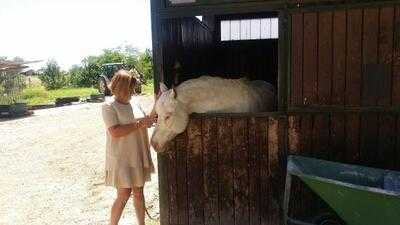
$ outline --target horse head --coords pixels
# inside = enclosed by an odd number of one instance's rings
[[[184,132],[187,126],[189,119],[189,114],[186,109],[185,105],[179,101],[175,88],[169,89],[161,82],[160,89],[161,93],[155,104],[155,110],[158,116],[157,123],[151,138],[151,144],[157,152],[161,152],[165,151],[165,145],[174,138],[180,133]]]

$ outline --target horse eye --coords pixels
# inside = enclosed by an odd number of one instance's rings
[[[166,115],[165,120],[167,120],[171,117],[169,116],[167,116]]]

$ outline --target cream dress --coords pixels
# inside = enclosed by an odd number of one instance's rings
[[[136,108],[129,104],[121,104],[112,98],[102,105],[102,114],[106,129],[106,149],[105,182],[107,186],[112,186],[120,188],[143,187],[145,182],[151,180],[151,173],[154,173],[154,166],[151,159],[148,135],[147,129],[143,128],[132,132],[125,136],[118,138],[113,138],[107,129],[118,124],[128,124],[136,121],[133,108]]]

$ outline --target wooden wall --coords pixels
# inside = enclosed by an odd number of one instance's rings
[[[281,206],[284,189],[284,183],[286,160],[288,154],[295,154],[336,161],[396,170],[400,170],[400,117],[398,113],[364,113],[354,112],[322,113],[293,113],[287,115],[276,113],[260,115],[200,115],[192,118],[186,132],[178,136],[168,147],[168,152],[159,155],[159,165],[161,221],[163,225],[187,224],[200,225],[222,224],[231,225],[281,224],[282,216]],[[321,204],[309,190],[297,182],[293,188],[292,212],[301,216]]]
[[[231,117],[223,115],[223,116],[192,118],[186,132],[178,136],[170,146],[167,153],[159,155],[160,165],[159,173],[160,183],[161,224],[165,225],[180,224],[202,224],[206,225],[217,224],[225,225],[244,224],[280,224],[281,214],[279,207],[281,200],[278,187],[282,189],[282,169],[284,165],[284,136],[284,130],[285,119],[278,116],[258,117]]]
[[[385,7],[357,8],[343,10],[312,12],[298,12],[293,14],[291,18],[291,77],[290,106],[319,105],[360,106],[364,107],[377,106],[398,106],[400,102],[400,5],[390,5]]]
[[[219,42],[217,45],[215,54],[219,57],[216,57],[215,70],[218,75],[223,77],[234,78],[246,77],[252,80],[264,80],[272,84],[277,88],[278,66],[278,40],[253,40],[248,41],[237,41]]]
[[[203,23],[195,18],[189,18],[189,17],[174,19],[163,20],[163,48],[164,60],[163,64],[164,72],[164,81],[169,85],[174,83],[176,71],[174,68],[175,62],[179,61],[182,67],[178,80],[176,85],[186,80],[198,77],[202,75],[216,75],[221,77],[234,78],[247,77],[253,80],[258,79],[265,80],[277,86],[278,64],[278,40],[263,40],[235,41],[221,42],[218,28],[220,20],[210,16],[208,17],[203,17]]]
[[[213,55],[210,50],[213,42],[212,35],[212,31],[204,24],[194,17],[185,17],[183,18],[163,20],[162,25],[162,35],[164,60],[163,67],[164,68],[163,79],[168,85],[172,85],[177,78],[177,84],[183,81],[206,73],[212,69],[209,62],[213,62]],[[182,70],[179,77],[176,78],[176,70],[174,68],[175,64],[177,61],[181,64]]]
[[[351,163],[385,169],[400,170],[400,120],[399,113],[391,112],[355,112],[306,113],[289,113],[288,120],[288,154],[299,154],[324,159],[347,163]]]

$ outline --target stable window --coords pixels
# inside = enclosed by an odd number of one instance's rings
[[[221,36],[220,37],[221,41],[226,41],[249,40],[276,39],[278,39],[278,18],[259,18],[257,19],[252,19],[230,20],[221,20],[220,25]]]

